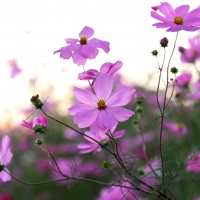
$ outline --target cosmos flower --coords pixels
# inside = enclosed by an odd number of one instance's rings
[[[175,9],[173,9],[171,5],[169,3],[165,2],[164,3],[160,3],[162,4],[156,9],[163,15],[160,15],[156,12],[155,11],[151,11],[151,17],[152,17],[160,21],[162,21],[161,22],[153,24],[153,26],[155,26],[158,28],[168,28],[167,31],[171,32],[175,32],[183,30],[190,31],[194,31],[199,30],[200,22],[200,8],[197,8],[189,12],[190,5],[184,5],[180,6]]]
[[[186,126],[182,123],[177,123],[168,121],[164,121],[163,127],[170,130],[171,131],[176,135],[186,135],[188,132],[188,130]]]
[[[118,62],[112,63],[108,62],[103,64],[100,69],[100,71],[94,70],[96,69],[91,69],[79,74],[78,79],[83,80],[93,80],[94,83],[94,81],[98,76],[98,75],[102,73],[102,74],[106,74],[113,75],[115,73],[122,67],[123,63],[120,61],[116,61]]]
[[[76,98],[81,102],[76,104],[69,108],[69,114],[74,116],[74,123],[78,125],[79,129],[80,128],[90,127],[90,131],[94,134],[101,132],[105,132],[106,130],[111,128],[116,125],[118,121],[122,122],[125,121],[135,113],[130,110],[120,107],[129,103],[136,89],[133,89],[126,87],[121,88],[112,93],[113,88],[114,84],[114,78],[107,74],[100,74],[97,78],[95,82],[93,87],[94,93],[90,91],[77,88],[74,88],[74,94]]]
[[[11,180],[11,176],[8,174],[9,173],[10,173],[8,169],[5,167],[11,162],[13,154],[11,153],[10,148],[10,139],[7,135],[3,137],[0,144],[0,181],[5,182],[6,182]],[[8,172],[7,174],[6,172]]]
[[[190,83],[192,76],[192,74],[187,72],[186,72],[184,73],[183,73],[180,75],[176,77],[176,82],[177,80],[176,85],[177,87],[182,88],[187,88],[189,83]]]
[[[81,143],[77,145],[77,148],[82,149],[80,152],[82,154],[88,153],[90,152],[94,152],[94,153],[102,151],[102,145],[101,147],[98,143],[91,139],[86,136],[83,137],[89,142],[85,143]],[[84,133],[97,141],[103,145],[107,145],[108,141],[110,140],[108,136],[104,133],[96,133],[95,135],[90,132],[91,131],[87,131]],[[125,133],[125,131],[123,130],[115,132],[114,131],[116,127],[117,126],[115,126],[110,129],[111,133],[113,133],[113,137],[115,138],[119,138],[123,136]]]
[[[35,133],[44,133],[48,125],[48,122],[45,116],[39,116],[35,117],[32,121],[33,122],[26,122],[24,119],[21,124],[22,125],[26,127],[35,131]]]
[[[183,63],[194,63],[198,60],[200,59],[200,37],[198,36],[194,36],[196,37],[191,38],[188,40],[190,44],[190,47],[187,49],[186,49],[183,47],[179,47],[179,51],[181,52],[181,56],[180,58]]]
[[[64,59],[68,59],[71,57],[72,57],[74,64],[80,65],[84,65],[85,64],[87,59],[95,59],[99,52],[98,48],[100,48],[104,50],[104,52],[108,53],[110,50],[109,46],[109,42],[103,41],[95,38],[91,39],[89,38],[94,34],[94,30],[92,28],[85,26],[79,34],[80,39],[76,39],[70,38],[65,39],[65,40],[68,45],[69,46],[62,47],[58,50],[53,53],[60,53],[60,57]]]

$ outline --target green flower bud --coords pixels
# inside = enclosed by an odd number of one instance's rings
[[[108,170],[112,165],[110,161],[106,160],[107,161],[103,161],[102,166],[102,168]]]

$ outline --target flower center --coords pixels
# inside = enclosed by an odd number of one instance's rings
[[[80,39],[80,44],[82,45],[86,45],[87,44],[87,40],[86,36],[81,36]]]
[[[0,165],[0,172],[4,169],[4,165]]]
[[[178,16],[174,18],[174,23],[178,25],[182,25],[183,23],[183,18],[180,16]]]
[[[104,100],[100,99],[97,103],[98,109],[101,110],[105,110],[107,106],[106,107],[106,102]]]

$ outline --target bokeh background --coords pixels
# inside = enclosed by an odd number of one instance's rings
[[[15,157],[12,166],[13,173],[29,182],[40,181],[52,177],[49,171],[45,171],[48,164],[48,159],[42,158],[40,149],[37,149],[34,144],[35,136],[31,131],[26,129],[20,125],[21,121],[26,118],[32,113],[33,109],[30,103],[30,97],[38,93],[44,101],[47,97],[46,110],[54,116],[67,122],[72,123],[72,118],[68,117],[68,113],[67,109],[73,104],[73,97],[72,90],[74,86],[85,87],[87,83],[77,80],[77,75],[83,71],[82,67],[73,64],[72,59],[64,60],[59,58],[59,54],[53,55],[54,51],[65,45],[64,38],[78,38],[78,34],[85,25],[93,28],[95,32],[94,37],[103,40],[110,42],[110,52],[106,55],[101,49],[96,59],[86,61],[85,69],[99,69],[102,64],[106,62],[115,62],[119,60],[123,62],[123,66],[120,70],[122,82],[127,85],[135,87],[141,86],[149,90],[155,90],[158,77],[158,72],[156,60],[151,56],[151,51],[156,49],[162,52],[159,42],[160,38],[167,37],[169,40],[167,59],[169,57],[175,37],[175,33],[168,33],[164,30],[150,26],[157,21],[150,17],[151,6],[156,6],[161,2],[154,0],[146,0],[136,1],[128,0],[124,1],[120,0],[95,0],[9,0],[5,1],[1,0],[0,5],[0,89],[1,93],[0,104],[0,135],[9,134],[16,138],[12,142],[15,147],[13,151]],[[55,199],[57,194],[63,195],[63,199],[84,199],[77,195],[77,190],[86,191],[90,187],[94,188],[93,193],[85,199],[92,199],[98,194],[100,188],[87,184],[76,185],[69,189],[65,189],[70,185],[60,185],[56,190],[54,184],[47,186],[35,187],[30,187],[25,191],[20,183],[15,182],[13,183],[6,183],[2,191],[12,196],[11,199],[45,199]],[[77,143],[65,135],[65,128],[51,122],[49,130],[51,138],[47,138],[50,142],[54,141],[52,149],[62,152],[59,156],[66,158],[67,155],[72,159],[75,153],[79,154],[75,147]],[[172,62],[172,66],[180,67],[180,71],[195,71],[189,64],[182,64],[179,58],[179,53],[176,49]],[[198,33],[180,31],[178,39],[177,46],[188,47],[188,38],[192,37]],[[177,0],[170,2],[173,7],[185,4],[190,4],[192,10],[200,4],[195,0]],[[68,142],[68,146],[56,147],[56,144],[62,144],[64,137]],[[20,72],[15,73],[14,68],[15,64]],[[47,191],[54,191],[53,197]],[[85,160],[89,159],[86,155]],[[66,151],[70,152],[69,156]],[[158,59],[162,60],[162,56]],[[30,194],[30,198],[26,197]]]

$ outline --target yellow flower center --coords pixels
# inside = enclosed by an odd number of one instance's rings
[[[80,44],[82,45],[86,45],[87,44],[87,40],[86,36],[81,36],[80,39]]]
[[[107,106],[106,107],[106,102],[104,100],[100,99],[97,103],[98,109],[101,110],[105,110]]]
[[[182,25],[183,23],[183,18],[180,16],[178,16],[174,18],[174,23],[178,25]]]

